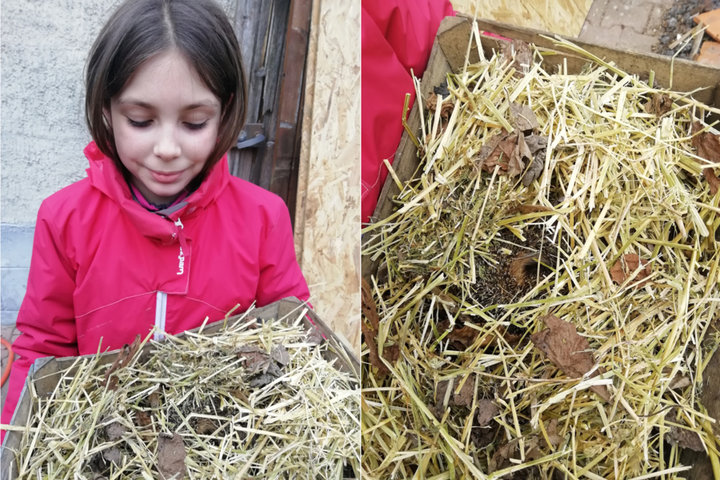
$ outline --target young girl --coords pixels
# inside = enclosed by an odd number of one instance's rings
[[[2,412],[2,424],[9,424],[30,366],[37,357],[82,355],[116,348],[155,328],[157,337],[164,332],[175,333],[199,326],[207,318],[218,321],[237,305],[240,311],[291,296],[307,301],[310,293],[296,260],[288,209],[279,197],[229,174],[226,151],[235,143],[243,123],[245,107],[245,84],[236,37],[222,10],[210,0],[126,0],[110,18],[93,45],[86,67],[86,119],[93,141],[84,150],[90,164],[86,178],[47,198],[39,208],[27,291],[16,322],[21,334],[12,346],[19,359],[13,364],[7,397]]]

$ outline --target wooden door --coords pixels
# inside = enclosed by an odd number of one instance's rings
[[[238,0],[235,21],[235,26],[242,52],[248,91],[248,104],[245,127],[238,140],[238,148],[233,148],[230,153],[230,170],[232,174],[256,184],[277,194],[284,199],[294,220],[302,125],[303,98],[306,60],[312,5],[312,0]]]

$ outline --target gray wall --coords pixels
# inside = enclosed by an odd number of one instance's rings
[[[38,208],[43,199],[63,187],[84,177],[87,162],[81,151],[90,140],[84,121],[84,86],[83,73],[85,58],[95,37],[112,10],[119,4],[119,0],[1,0],[0,7],[2,30],[0,56],[0,108],[3,116],[0,125],[0,170],[1,174],[0,225],[1,320],[3,324],[13,323],[25,289],[35,220]],[[236,0],[221,0],[221,4],[232,17],[235,11]]]

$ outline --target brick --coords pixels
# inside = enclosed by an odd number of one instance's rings
[[[705,41],[702,45],[699,54],[693,59],[700,63],[716,67],[720,67],[720,43],[711,41]]]
[[[650,4],[661,7],[664,10],[669,9],[675,2],[675,0],[641,0],[645,3]]]
[[[620,26],[626,29],[631,29],[638,33],[642,33],[644,31],[649,19],[652,6],[644,2],[634,5],[632,3],[624,4],[612,2],[607,7],[604,18],[601,22],[601,27],[610,28],[614,26]]]
[[[720,8],[700,14],[693,18],[696,24],[702,24],[707,26],[706,33],[712,38],[717,41],[720,41]]]
[[[611,47],[623,47],[619,41],[620,34],[622,33],[622,26],[615,26],[607,28],[595,25],[588,25],[586,24],[580,34],[579,39],[586,42]]]
[[[610,0],[594,0],[587,14],[583,28],[585,28],[585,25],[592,25],[599,26],[601,23]]]
[[[655,36],[638,33],[631,29],[625,28],[622,32],[620,38],[620,43],[626,45],[628,50],[643,53],[652,53],[652,48],[658,41]]]

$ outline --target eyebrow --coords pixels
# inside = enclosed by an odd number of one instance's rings
[[[202,101],[187,105],[182,108],[184,111],[197,109],[200,108],[218,108],[220,103],[210,100],[206,101]],[[153,105],[144,101],[130,98],[128,99],[123,99],[118,99],[118,103],[122,105],[127,105],[138,106],[146,109],[153,110],[156,108]]]

